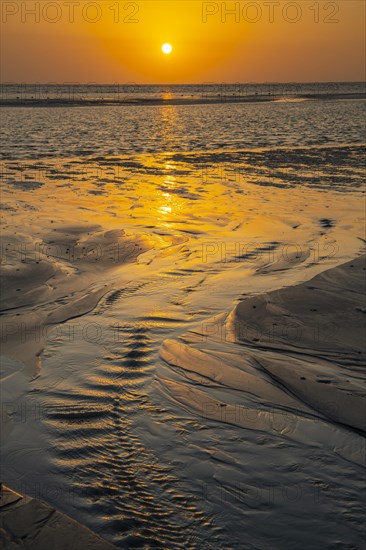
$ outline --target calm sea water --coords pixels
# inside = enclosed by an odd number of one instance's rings
[[[175,151],[186,152],[305,146],[360,143],[365,140],[365,102],[361,100],[315,101],[295,101],[281,102],[228,104],[111,106],[95,107],[3,107],[0,138],[2,143],[1,159],[36,159],[57,157],[115,155],[168,152]]]

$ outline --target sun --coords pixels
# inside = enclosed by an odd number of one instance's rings
[[[167,43],[164,43],[161,48],[162,52],[167,55],[171,53],[173,48],[172,48],[171,44]]]

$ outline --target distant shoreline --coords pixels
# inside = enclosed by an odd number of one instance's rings
[[[366,100],[366,93],[320,93],[296,94],[283,96],[275,94],[259,94],[242,96],[226,95],[220,94],[210,97],[205,96],[199,97],[147,98],[140,98],[132,99],[131,97],[118,99],[112,98],[98,98],[94,99],[70,98],[66,99],[62,98],[37,99],[33,98],[18,98],[0,99],[0,107],[69,107],[92,106],[140,106],[179,105],[195,105],[235,103],[291,102],[312,101],[328,101],[343,100],[347,99],[352,100]]]

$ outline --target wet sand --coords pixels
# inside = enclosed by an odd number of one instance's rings
[[[94,159],[69,158],[56,161],[8,161],[3,172],[8,181],[2,192],[2,399],[7,405],[2,418],[3,471],[7,485],[19,491],[43,479],[43,488],[55,483],[74,488],[74,500],[48,494],[43,499],[96,530],[115,544],[146,544],[150,539],[165,546],[191,547],[224,547],[229,531],[233,548],[247,531],[249,548],[291,548],[303,533],[304,548],[342,543],[345,536],[356,548],[362,538],[361,488],[365,455],[365,385],[362,380],[364,308],[364,277],[363,194],[358,188],[356,167],[354,191],[346,194],[340,185],[332,192],[324,176],[323,187],[292,185],[290,172],[271,180],[260,172],[251,176],[234,171],[234,162],[243,152],[217,153],[216,161],[227,163],[224,178],[219,170],[202,171],[203,154],[147,155]],[[302,488],[302,498],[253,499],[253,493],[271,488],[282,492]],[[24,404],[42,412],[21,420]],[[293,522],[282,539],[272,539],[287,522]],[[308,501],[303,492],[310,487],[312,491]]]
[[[244,428],[272,434],[311,446],[319,446],[361,466],[365,465],[366,391],[363,375],[365,360],[364,339],[366,310],[364,306],[366,258],[365,256],[319,274],[307,282],[243,300],[225,320],[221,318],[206,322],[206,332],[189,332],[179,341],[164,341],[161,353],[163,359],[194,384],[165,381],[167,389],[174,399],[215,421],[232,423]]]
[[[116,547],[108,543],[83,526],[44,503],[21,495],[3,486],[0,493],[0,531],[4,548],[21,549],[31,549],[36,547],[41,550],[48,550],[56,545],[58,549],[83,548],[94,550],[112,550]]]

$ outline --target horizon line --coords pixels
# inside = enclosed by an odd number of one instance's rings
[[[190,83],[170,83],[166,82],[160,83],[141,83],[133,81],[119,82],[77,82],[73,81],[57,82],[53,81],[45,82],[33,81],[35,82],[9,81],[0,81],[0,85],[47,85],[51,86],[54,85],[69,86],[73,85],[78,86],[90,86],[94,85],[101,86],[119,86],[117,85],[130,86],[134,85],[141,86],[187,86],[210,85],[225,85],[229,86],[242,85],[267,85],[290,84],[366,84],[366,79],[364,80],[351,80],[311,81],[271,81],[227,82],[220,81],[222,82],[209,81]]]

